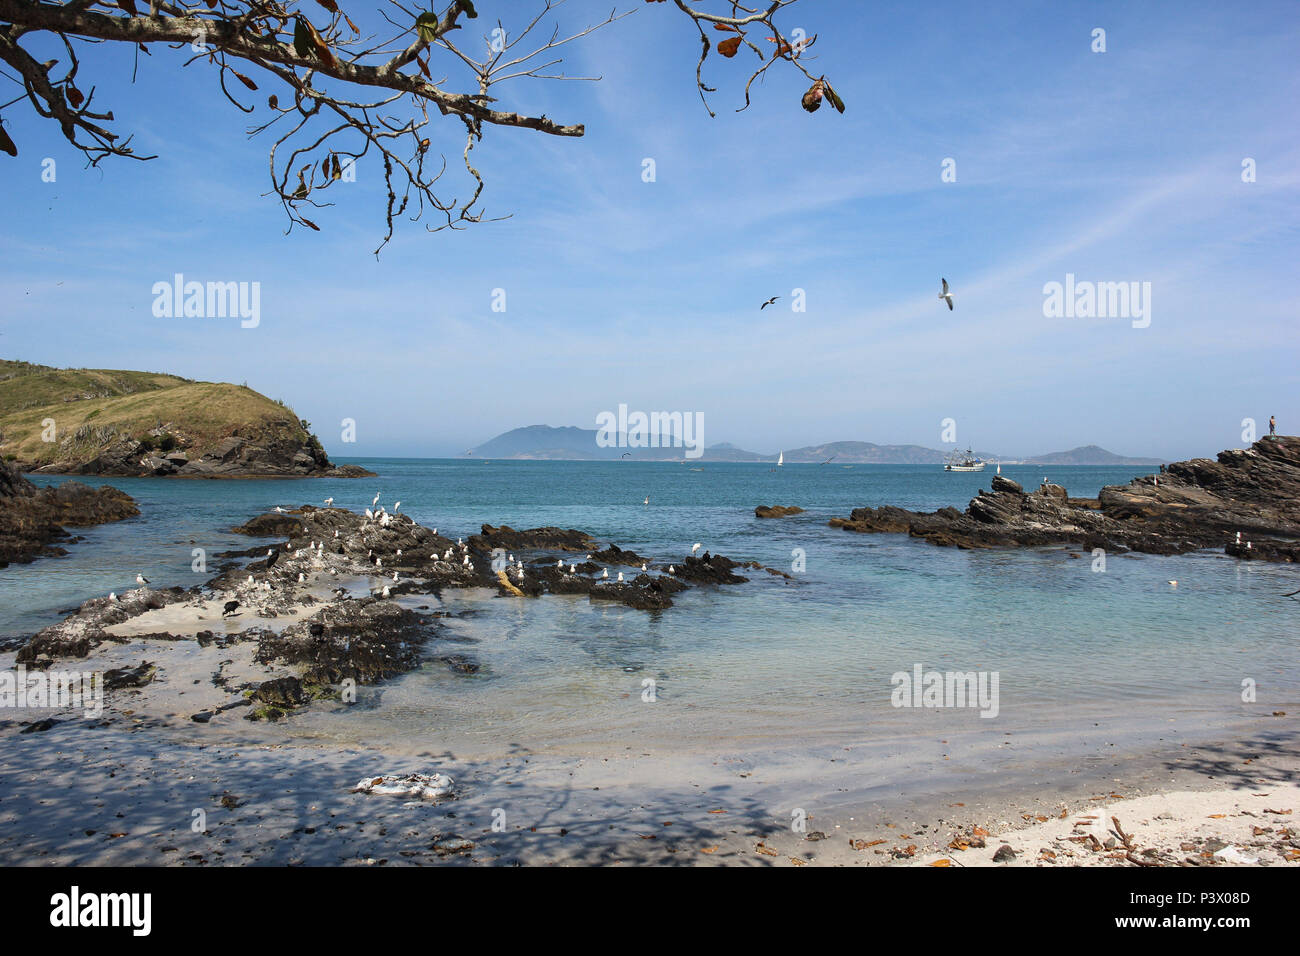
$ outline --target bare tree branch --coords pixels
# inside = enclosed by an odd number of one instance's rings
[[[320,227],[303,213],[331,205],[327,190],[348,179],[357,162],[374,153],[383,165],[386,193],[384,245],[393,237],[396,217],[436,215],[433,232],[483,221],[484,179],[470,157],[486,126],[514,127],[561,137],[583,136],[585,126],[500,108],[494,87],[513,79],[597,80],[556,71],[564,59],[557,51],[633,13],[614,9],[604,19],[566,35],[554,24],[545,40],[540,30],[565,0],[534,0],[540,5],[513,36],[500,19],[480,49],[466,34],[485,0],[450,0],[440,13],[405,5],[405,0],[384,0],[377,12],[382,35],[365,35],[336,0],[148,0],[147,13],[141,0],[0,0],[0,60],[14,72],[0,71],[24,93],[2,106],[6,110],[25,99],[41,117],[58,122],[65,138],[94,165],[110,155],[143,160],[112,128],[114,114],[94,110],[95,88],[77,86],[79,62],[74,43],[118,43],[147,54],[152,43],[192,52],[184,64],[215,68],[220,92],[240,111],[255,116],[249,135],[275,135],[269,154],[271,188],[293,226]],[[702,10],[698,2],[673,1],[696,25],[704,43],[697,76],[702,98],[707,91],[699,75],[711,46],[704,25],[737,37],[763,62],[745,86],[745,106],[749,106],[750,86],[779,59],[812,77],[797,60],[811,41],[788,43],[773,22],[773,16],[798,0],[774,0],[763,9],[749,9],[732,0],[712,0],[725,14]],[[467,200],[439,196],[434,188],[448,170],[445,157],[432,162],[431,116],[458,117],[466,135],[460,158],[473,187]],[[50,34],[61,41],[66,57],[40,62],[31,44]],[[744,31],[762,27],[776,46],[770,60]],[[460,79],[433,78],[432,56],[451,66]],[[17,149],[0,119],[0,149],[17,156]],[[275,93],[262,92],[258,81],[274,83]]]

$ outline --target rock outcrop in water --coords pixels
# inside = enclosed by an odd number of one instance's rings
[[[67,481],[56,487],[39,488],[27,479],[10,463],[0,461],[0,569],[12,562],[27,563],[39,557],[66,554],[58,542],[66,542],[74,538],[64,527],[86,526],[122,520],[140,514],[133,499],[120,490],[106,486],[95,489],[75,481]]]
[[[799,514],[804,512],[803,508],[796,506],[769,506],[761,505],[755,508],[755,517],[767,519],[774,518],[780,518]]]
[[[1295,562],[1300,534],[1300,437],[1289,436],[1264,438],[1247,449],[1221,451],[1216,460],[1198,459],[1170,464],[1163,473],[1136,478],[1126,485],[1104,487],[1096,499],[1070,498],[1063,487],[1047,483],[1030,492],[1003,476],[994,476],[991,491],[981,491],[963,513],[952,507],[925,514],[888,506],[855,509],[848,518],[832,519],[831,526],[864,533],[907,533],[939,545],[973,548],[1018,547],[1064,544],[1164,554],[1219,547],[1239,557]]]
[[[74,614],[34,635],[18,652],[18,661],[32,669],[48,668],[59,658],[87,658],[103,644],[131,640],[196,640],[201,646],[256,643],[253,659],[269,678],[246,688],[245,697],[223,707],[247,706],[249,719],[276,720],[317,698],[336,696],[343,682],[376,683],[436,660],[461,676],[477,674],[480,664],[465,653],[442,653],[431,657],[425,646],[440,631],[439,612],[422,613],[417,601],[397,601],[407,595],[440,594],[447,588],[489,588],[510,601],[550,594],[586,595],[591,602],[613,602],[652,613],[672,607],[673,596],[694,586],[744,583],[748,579],[733,572],[742,566],[721,555],[685,556],[675,562],[656,562],[611,544],[599,552],[591,535],[575,529],[544,528],[521,530],[483,525],[480,534],[453,541],[403,515],[377,514],[373,519],[344,509],[308,507],[257,516],[235,530],[276,540],[219,558],[253,558],[243,563],[231,561],[202,587],[162,589],[141,587],[84,602]],[[194,722],[209,723],[220,709],[191,715]],[[590,549],[580,562],[572,552]]]

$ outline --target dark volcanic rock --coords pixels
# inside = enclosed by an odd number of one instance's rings
[[[494,527],[483,523],[480,535],[474,535],[469,540],[470,546],[486,551],[497,547],[512,551],[547,549],[571,552],[581,551],[588,552],[594,550],[595,542],[587,533],[577,530],[548,527],[518,531],[507,526]]]
[[[413,669],[419,665],[420,650],[429,633],[429,627],[418,615],[391,602],[364,599],[344,602],[324,608],[310,619],[290,626],[279,635],[267,633],[259,643],[255,658],[262,663],[277,662],[301,666],[303,682],[321,684],[337,684],[347,678],[366,685]],[[312,634],[312,622],[324,625],[319,636]]]
[[[759,506],[755,508],[755,515],[759,518],[779,518],[802,513],[805,510],[797,506],[777,506]]]
[[[940,545],[974,548],[1068,544],[1171,555],[1209,547],[1221,547],[1234,556],[1279,561],[1295,561],[1300,537],[1300,437],[1264,438],[1248,449],[1223,451],[1216,460],[1199,459],[1167,465],[1166,473],[1135,478],[1128,485],[1103,487],[1097,499],[1071,499],[1063,487],[1048,483],[1027,494],[1015,482],[995,476],[992,492],[981,491],[963,513],[949,507],[930,514],[889,507],[855,509],[847,519],[832,519],[831,526],[859,532],[907,533]]]
[[[57,487],[39,488],[29,481],[10,463],[0,461],[0,568],[12,562],[27,563],[41,556],[64,554],[65,550],[55,544],[72,538],[63,526],[85,526],[121,520],[138,515],[139,511],[131,497],[117,489],[107,486],[94,489],[75,481],[66,481]]]
[[[252,693],[253,700],[276,707],[285,708],[297,707],[307,700],[307,696],[302,687],[302,682],[296,677],[288,676],[263,682]]]
[[[734,569],[741,565],[722,555],[712,555],[707,551],[700,557],[688,556],[682,562],[675,565],[675,575],[679,578],[693,583],[714,584],[734,584],[748,582],[747,578],[732,573]]]
[[[999,474],[994,476],[992,480],[992,490],[995,492],[1008,492],[1023,493],[1023,486],[1019,483],[1014,481]]]
[[[124,622],[147,611],[160,608],[184,599],[185,593],[179,588],[163,591],[143,587],[126,592],[116,600],[105,597],[91,599],[83,603],[75,614],[38,632],[18,651],[16,663],[31,664],[41,658],[84,657],[103,642],[115,639],[103,629],[108,626]]]
[[[272,512],[257,516],[244,524],[231,529],[235,533],[256,536],[284,536],[304,533],[305,525],[301,518],[292,515]]]
[[[644,564],[648,564],[650,559],[639,555],[632,551],[622,549],[611,543],[607,548],[601,551],[592,553],[591,557],[593,561],[619,566],[632,567],[639,567]]]
[[[144,661],[135,668],[118,668],[105,671],[103,677],[105,689],[111,690],[142,687],[152,682],[156,675],[157,669],[151,662]]]

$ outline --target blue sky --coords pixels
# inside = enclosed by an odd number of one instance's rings
[[[0,241],[0,355],[59,366],[140,368],[247,384],[295,406],[335,456],[454,454],[517,425],[592,426],[603,409],[702,411],[707,444],[725,440],[761,452],[838,439],[940,445],[941,420],[956,419],[958,441],[1011,457],[1097,443],[1120,453],[1182,459],[1240,444],[1243,417],[1300,432],[1300,268],[1299,4],[1263,2],[1232,10],[1209,3],[876,4],[803,0],[777,21],[818,35],[815,64],[848,102],[846,115],[798,108],[806,80],[775,67],[747,112],[737,113],[747,62],[709,59],[716,118],[708,117],[693,86],[698,40],[691,24],[666,5],[622,2],[634,14],[569,48],[566,71],[603,76],[599,83],[516,80],[499,88],[500,106],[588,125],[583,140],[489,127],[474,159],[487,180],[486,210],[513,218],[436,236],[407,222],[377,260],[372,253],[383,233],[379,169],[362,165],[337,206],[312,217],[324,231],[286,234],[283,213],[266,191],[268,139],[245,137],[246,119],[221,97],[212,68],[177,69],[182,54],[157,48],[131,86],[131,51],[97,48],[83,63],[80,79],[157,160],[87,169],[51,124],[20,105],[2,111],[20,157],[0,157],[5,192]],[[214,318],[153,318],[151,287],[179,272],[192,279],[261,282],[261,326]],[[1151,282],[1151,320],[1045,318],[1043,286],[1070,273],[1080,280]],[[556,11],[562,29],[576,30],[608,14],[610,1],[570,0]],[[458,161],[463,127],[454,118],[434,123],[434,147]],[[534,8],[527,0],[480,1],[480,25]],[[953,313],[936,298],[941,275],[957,293]],[[341,419],[357,420],[357,444],[339,442]],[[42,158],[58,161],[57,182],[40,181]],[[790,312],[793,289],[806,290],[807,312]],[[1106,29],[1106,53],[1090,51],[1095,27]],[[1256,160],[1257,182],[1242,183],[1243,158]],[[656,159],[657,181],[641,181],[643,158]],[[941,183],[941,163],[956,160],[957,182]],[[490,310],[495,288],[506,289],[507,312]]]

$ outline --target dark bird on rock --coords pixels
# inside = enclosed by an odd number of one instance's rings
[[[238,609],[240,605],[238,601],[232,600],[225,603],[223,611],[223,617],[231,615]]]
[[[324,625],[319,622],[313,622],[309,624],[309,632],[312,637],[319,639],[323,637],[324,633]]]
[[[268,550],[267,555],[267,562],[266,566],[268,570],[274,566],[278,560],[280,552],[273,550]]]
[[[774,304],[781,296],[774,296],[768,300],[763,303],[760,307],[760,312],[768,306]]]

